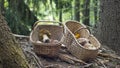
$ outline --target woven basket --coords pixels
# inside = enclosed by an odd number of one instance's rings
[[[30,41],[33,43],[34,47],[34,52],[39,55],[44,55],[50,57],[55,57],[59,51],[59,50],[61,46],[61,45],[60,41],[63,35],[63,28],[61,26],[55,25],[36,25],[32,31],[31,32],[30,37]],[[35,41],[39,41],[38,34],[38,33],[40,29],[45,29],[49,31],[50,31],[51,35],[51,39],[53,40],[57,40],[59,42],[53,43],[43,43],[37,42]],[[38,23],[41,22],[40,20],[39,22],[37,21]],[[48,22],[46,21],[42,21],[43,22]]]
[[[98,40],[92,35],[90,34],[88,30],[87,30],[85,25],[78,23],[80,22],[74,21],[67,21],[66,23],[65,21],[64,27],[65,33],[62,39],[62,43],[66,45],[68,49],[68,51],[70,51],[72,55],[73,55],[79,59],[83,60],[87,60],[95,58],[97,55],[99,47],[100,49],[100,44]],[[76,31],[77,29],[77,31],[80,35],[81,38],[88,38],[92,44],[97,48],[93,50],[91,50],[86,48],[80,44],[78,42],[74,35],[74,34]]]

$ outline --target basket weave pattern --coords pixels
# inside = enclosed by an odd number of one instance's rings
[[[82,27],[85,28],[86,28],[86,26],[82,24],[78,23],[80,22],[72,21],[68,21],[64,24],[64,28],[65,32],[64,34],[65,34],[63,38],[62,39],[62,43],[66,45],[67,45],[68,51],[70,51],[72,55],[73,55],[79,59],[86,60],[91,59],[92,57],[92,59],[96,57],[98,52],[99,47],[100,49],[100,44],[98,40],[92,35],[91,35],[87,29],[83,29],[78,31],[78,33],[80,33],[81,38],[88,38],[90,41],[96,48],[95,50],[91,50],[86,48],[80,44],[78,42],[74,35],[74,31],[75,31]]]
[[[34,50],[36,54],[43,55],[51,57],[56,56],[59,51],[59,50],[61,46],[60,41],[63,35],[63,28],[61,26],[53,25],[36,25],[34,29],[31,33],[30,36],[30,40],[33,44],[34,46]],[[40,29],[44,29],[48,30],[51,34],[51,38],[52,40],[56,40],[59,42],[53,43],[39,43],[35,41],[39,41],[38,33]]]

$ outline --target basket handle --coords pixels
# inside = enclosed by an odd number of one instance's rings
[[[32,29],[33,30],[36,25],[41,22],[49,22],[53,23],[57,22],[60,26],[63,26],[62,22],[53,21],[49,21],[41,20],[40,21],[36,21],[33,26]]]
[[[75,31],[73,32],[74,34],[78,31],[84,29],[88,29],[88,30],[91,36],[92,33],[93,32],[91,32],[89,27],[81,27],[79,28]]]
[[[73,32],[74,34],[78,31],[82,30],[83,29],[88,29],[85,27],[81,27],[79,28],[75,31]]]

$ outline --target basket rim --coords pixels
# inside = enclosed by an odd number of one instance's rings
[[[47,24],[39,24],[41,25],[36,25],[32,31],[36,30],[38,27],[43,26],[51,26],[58,27],[62,27],[62,26],[49,24],[45,25]]]
[[[56,43],[44,43],[34,42],[30,41],[35,45],[42,46],[52,46],[50,47],[54,46],[58,46],[62,44],[60,42]]]
[[[61,27],[63,26],[55,25],[50,25],[52,24],[48,25],[42,24],[44,25],[36,25],[34,29],[31,31],[30,36],[30,42],[32,42],[32,44],[37,45],[41,46],[39,45],[43,46],[41,45],[46,46],[52,46],[50,45],[55,46],[61,45],[61,42],[59,41],[55,43],[48,43],[38,42],[33,40],[32,37],[33,32],[39,27],[42,26],[53,26],[57,27]]]
[[[86,48],[80,44],[78,42],[74,35],[68,28],[66,25],[66,23],[73,22],[78,23],[82,25],[84,26],[82,27],[87,27],[83,24],[78,22],[79,21],[69,20],[70,21],[66,21],[64,25],[63,23],[64,27],[65,30],[65,28],[69,31],[67,32],[71,32],[70,33],[73,37],[76,43],[81,47],[87,50],[91,51],[98,50],[101,46],[100,42],[95,38],[96,37],[91,34],[89,34],[89,37],[92,37],[90,36],[94,37],[95,40],[97,40],[98,45],[96,49],[90,49]]]
[[[64,22],[64,26],[65,25],[69,22],[73,22],[79,24],[80,24],[84,27],[82,28],[86,28],[87,27],[83,24],[77,21],[73,20],[68,20]]]

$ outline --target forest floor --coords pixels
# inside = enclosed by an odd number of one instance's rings
[[[105,54],[103,55],[98,55],[97,58],[86,63],[89,63],[85,65],[85,64],[78,63],[72,64],[68,62],[66,62],[62,60],[61,59],[56,57],[57,58],[51,58],[47,57],[39,56],[36,55],[33,50],[33,46],[29,41],[29,37],[20,36],[16,36],[16,38],[18,42],[23,50],[29,63],[31,68],[120,68],[120,57],[117,55],[116,54],[114,51],[106,46],[101,46],[100,50],[102,54],[103,53]]]

